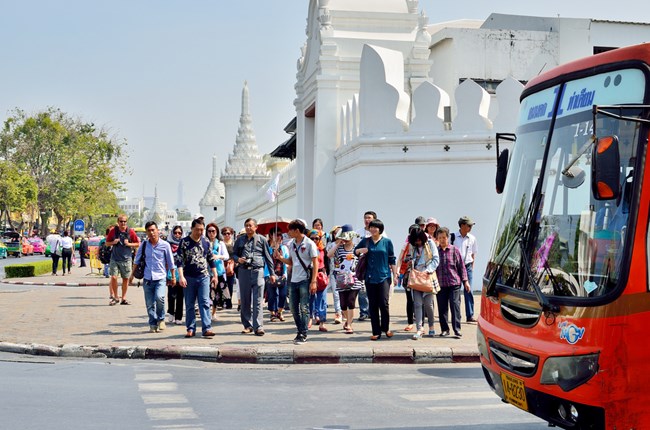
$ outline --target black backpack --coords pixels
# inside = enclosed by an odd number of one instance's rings
[[[112,250],[112,246],[107,246],[105,242],[100,248],[99,250],[99,254],[98,256],[101,263],[105,264],[109,264],[111,259]]]

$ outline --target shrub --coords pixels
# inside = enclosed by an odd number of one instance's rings
[[[5,267],[5,277],[8,278],[33,277],[48,273],[51,273],[52,267],[52,260],[43,260],[41,261],[9,265]],[[58,268],[61,268],[61,261],[59,261]]]

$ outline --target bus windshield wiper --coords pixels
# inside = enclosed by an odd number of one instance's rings
[[[529,283],[532,287],[538,302],[542,308],[542,311],[544,312],[559,313],[559,306],[550,303],[547,296],[543,294],[537,282],[534,278],[530,264],[526,256],[526,251],[524,242],[520,240],[521,254],[521,264],[523,267],[527,278]]]

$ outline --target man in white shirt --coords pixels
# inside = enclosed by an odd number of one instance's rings
[[[459,230],[454,237],[453,245],[459,249],[465,265],[470,286],[469,291],[463,289],[465,306],[466,322],[473,323],[478,321],[474,317],[474,300],[471,287],[473,275],[473,270],[477,252],[477,244],[476,237],[469,232],[475,224],[468,216],[463,216],[458,220]]]
[[[286,258],[276,249],[273,257],[292,267],[289,288],[290,307],[297,330],[297,334],[294,340],[294,344],[301,344],[307,342],[307,337],[309,314],[309,302],[310,294],[316,294],[317,287],[318,250],[314,242],[305,235],[307,229],[305,223],[300,220],[293,220],[288,225],[288,234],[292,239],[288,245],[290,257]]]

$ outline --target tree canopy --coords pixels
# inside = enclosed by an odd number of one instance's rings
[[[45,214],[51,211],[56,214],[60,224],[78,217],[92,216],[103,213],[115,213],[117,209],[116,192],[120,191],[123,185],[120,179],[128,167],[125,153],[126,141],[110,136],[107,130],[97,129],[95,125],[70,116],[55,107],[31,115],[17,108],[4,123],[0,135],[0,159],[18,166],[23,166],[24,172],[31,177],[37,189],[36,202],[39,214]],[[43,224],[47,224],[46,220],[42,220]]]

